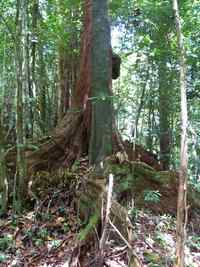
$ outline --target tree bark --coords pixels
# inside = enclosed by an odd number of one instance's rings
[[[34,131],[33,130],[35,122],[36,116],[35,117],[36,109],[36,105],[35,100],[34,98],[38,89],[37,90],[36,75],[36,56],[38,39],[37,28],[38,28],[39,8],[39,4],[38,0],[33,0],[31,10],[31,19],[32,17],[31,29],[32,33],[31,34],[31,44],[30,42],[31,49],[30,56],[31,60],[30,69],[31,80],[30,89],[31,105],[31,114],[30,114],[32,118],[32,137],[34,133]]]
[[[107,0],[95,0],[91,1],[92,5],[92,34],[91,73],[91,88],[92,116],[91,135],[89,153],[90,164],[99,164],[106,156],[111,155],[112,151],[112,106],[111,95],[109,87],[110,85],[112,68],[111,61],[111,45],[110,28],[108,20]]]
[[[24,120],[25,122],[24,113],[24,94],[26,91],[28,83],[27,82],[27,70],[26,66],[27,60],[26,54],[27,36],[27,0],[19,0],[17,7],[17,14],[18,14],[16,27],[17,31],[16,37],[15,56],[17,68],[16,67],[17,73],[16,71],[17,81],[17,106],[16,110],[17,114],[16,119],[16,132],[17,138],[16,142],[17,150],[17,160],[16,173],[15,175],[13,199],[14,199],[14,208],[17,212],[21,211],[22,206],[25,196],[26,188],[25,184],[26,170],[26,166],[25,155],[23,147],[25,143],[25,133]]]
[[[166,81],[166,77],[169,76],[168,70],[167,67],[167,60],[166,56],[163,55],[160,63],[159,64],[159,69],[158,73],[159,77],[159,105],[160,127],[160,158],[163,164],[164,171],[169,169],[170,162],[171,142],[171,137],[170,116],[171,98],[170,89],[171,91],[170,81]],[[162,38],[163,42],[165,41],[165,38]]]
[[[176,28],[177,32],[177,38],[179,50],[180,72],[180,82],[181,104],[181,125],[182,129],[181,136],[181,148],[180,159],[179,182],[179,187],[177,209],[177,237],[176,258],[176,267],[185,267],[185,254],[184,250],[185,248],[186,234],[187,212],[187,178],[188,156],[187,131],[188,118],[187,109],[186,84],[186,71],[185,50],[184,43],[181,24],[177,0],[173,0],[173,9],[175,17]]]

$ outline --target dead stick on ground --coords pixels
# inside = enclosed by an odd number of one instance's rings
[[[119,236],[124,242],[126,244],[130,251],[132,255],[136,260],[137,261],[137,265],[134,266],[142,266],[141,262],[139,258],[133,250],[132,246],[131,245],[124,237],[117,228],[111,221],[110,219],[109,222],[110,224]]]
[[[111,173],[109,176],[109,185],[108,190],[107,201],[106,214],[104,223],[102,236],[100,240],[100,250],[103,250],[104,248],[107,236],[108,229],[109,225],[109,220],[111,207],[112,201],[113,184],[113,176]]]
[[[112,202],[113,183],[113,176],[111,173],[109,176],[109,182],[107,198],[106,214],[105,219],[103,223],[103,230],[101,238],[99,244],[99,257],[98,255],[96,266],[99,267],[103,266],[104,258],[104,252],[106,241],[108,234],[109,221],[110,213]],[[103,218],[102,219],[103,221]]]

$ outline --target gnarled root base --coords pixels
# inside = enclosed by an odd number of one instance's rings
[[[83,145],[84,147],[83,141],[85,133],[84,134],[85,130],[83,126],[83,112],[68,112],[63,119],[60,125],[56,127],[54,132],[48,141],[41,145],[37,151],[32,152],[28,152],[27,156],[28,172],[29,175],[32,175],[38,171],[44,170],[49,171],[57,168],[62,165],[69,166],[77,157],[79,155],[83,152]]]

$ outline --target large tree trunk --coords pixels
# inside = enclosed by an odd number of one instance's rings
[[[91,134],[89,150],[89,158],[91,164],[98,164],[103,161],[105,157],[111,155],[112,151],[112,102],[110,86],[111,84],[111,45],[110,28],[108,20],[108,13],[107,0],[92,0],[92,42],[91,73],[91,89],[92,115]]]
[[[75,92],[72,99],[72,104],[71,108],[54,131],[50,139],[40,147],[38,151],[34,152],[28,154],[28,166],[29,174],[31,174],[42,169],[50,169],[55,167],[59,164],[60,165],[70,166],[77,157],[84,153],[88,153],[91,123],[91,103],[89,100],[91,96],[92,68],[92,51],[92,8],[93,0],[85,0],[84,7],[85,12],[84,19],[84,30],[82,36],[82,41],[80,63],[80,71],[79,78],[76,85]]]

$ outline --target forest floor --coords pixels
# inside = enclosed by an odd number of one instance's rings
[[[73,201],[74,191],[79,190],[77,184],[72,187],[59,185],[55,189],[55,186],[42,193],[41,197],[34,202],[34,207],[30,210],[21,215],[15,215],[11,212],[4,218],[0,218],[0,266],[18,267],[25,266],[52,267],[91,266],[95,266],[94,261],[98,251],[99,240],[97,228],[94,232],[93,239],[86,242],[77,240],[78,235],[82,229],[86,226],[85,222],[81,220]],[[133,228],[133,232],[134,236],[132,240],[131,245],[144,267],[168,267],[173,266],[175,255],[175,248],[176,224],[175,219],[171,214],[157,215],[153,214],[150,210],[133,208],[129,210],[129,215]],[[104,249],[105,261],[104,266],[115,267],[123,267],[128,266],[129,258],[129,250],[126,243],[118,236],[113,228],[109,230],[108,240]],[[186,247],[186,259],[187,267],[200,267],[200,230],[193,230],[191,221],[188,225],[188,231]]]

